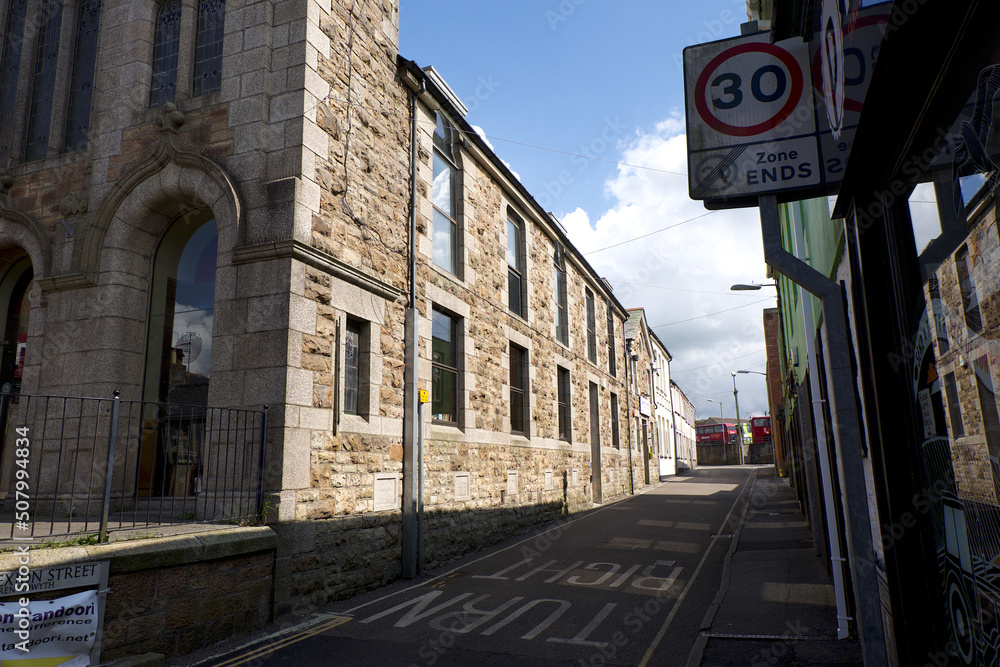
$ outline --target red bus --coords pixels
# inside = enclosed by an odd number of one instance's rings
[[[750,420],[752,439],[752,444],[770,444],[772,439],[771,430],[771,419],[768,415],[761,417],[755,417]]]
[[[696,438],[698,443],[720,443],[735,444],[737,441],[737,431],[735,423],[727,423],[723,424],[709,424],[696,426]],[[727,437],[723,438],[723,425],[725,428],[725,433]]]

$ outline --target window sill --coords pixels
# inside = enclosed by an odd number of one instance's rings
[[[468,284],[464,280],[442,268],[430,261],[426,265],[434,270],[437,274],[458,285],[464,290],[468,290]]]

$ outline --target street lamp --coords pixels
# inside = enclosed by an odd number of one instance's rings
[[[768,283],[764,284],[735,284],[730,287],[731,291],[757,291],[764,287],[777,287],[777,283]]]
[[[720,401],[716,401],[712,399],[705,399],[709,402],[718,403],[720,406],[720,424],[724,424],[723,409],[723,405]]]
[[[739,415],[738,398],[738,394],[735,377],[737,373],[733,372],[731,373],[733,380],[734,392],[734,400],[736,412],[736,419],[737,441],[740,457],[740,464],[744,465],[744,459],[742,445],[743,445],[742,438],[742,429]]]

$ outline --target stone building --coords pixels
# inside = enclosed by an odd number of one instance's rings
[[[695,425],[696,420],[694,404],[677,384],[671,379],[671,395],[675,433],[677,445],[677,456],[678,473],[698,466]]]
[[[655,453],[657,447],[654,420],[654,385],[655,351],[643,308],[629,308],[629,317],[625,325],[625,343],[629,357],[628,378],[630,413],[630,429],[633,435],[633,440],[643,462],[644,476],[646,483],[658,475],[658,464]]]
[[[462,103],[436,74],[398,56],[398,2],[285,0],[0,0],[3,45],[0,55],[0,165],[0,314],[6,334],[0,381],[14,395],[109,396],[117,390],[124,401],[269,409],[262,480],[270,522],[279,536],[275,570],[275,613],[302,611],[389,581],[398,575],[400,556],[406,310],[413,242],[419,388],[430,392],[423,414],[427,564],[439,563],[533,525],[634,490],[649,481],[649,344],[643,323],[632,335],[632,355],[627,357],[627,312],[548,215],[464,119]],[[157,449],[139,464],[153,483],[130,491],[143,498],[189,496],[205,485],[223,497],[229,488],[190,470],[187,483],[176,482],[178,461]],[[147,416],[137,441],[158,438],[164,425]],[[76,454],[100,461],[103,444]],[[407,234],[412,210],[417,235]],[[0,468],[10,471],[9,447]]]

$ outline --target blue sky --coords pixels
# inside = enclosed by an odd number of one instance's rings
[[[499,157],[506,161],[538,201],[562,220],[576,246],[615,287],[615,294],[626,307],[645,307],[649,323],[674,356],[670,372],[696,406],[699,418],[718,415],[718,406],[707,399],[724,401],[726,417],[734,415],[732,370],[765,370],[760,309],[774,305],[774,290],[734,293],[728,287],[736,282],[762,282],[765,278],[757,209],[709,213],[687,196],[682,49],[689,45],[738,35],[746,14],[744,1],[719,0],[697,3],[591,0],[510,0],[502,3],[447,0],[400,0],[400,53],[422,66],[433,65],[470,109],[467,120],[483,130]],[[767,411],[762,375],[737,375],[741,417]],[[646,234],[643,240],[609,248],[614,244]]]

